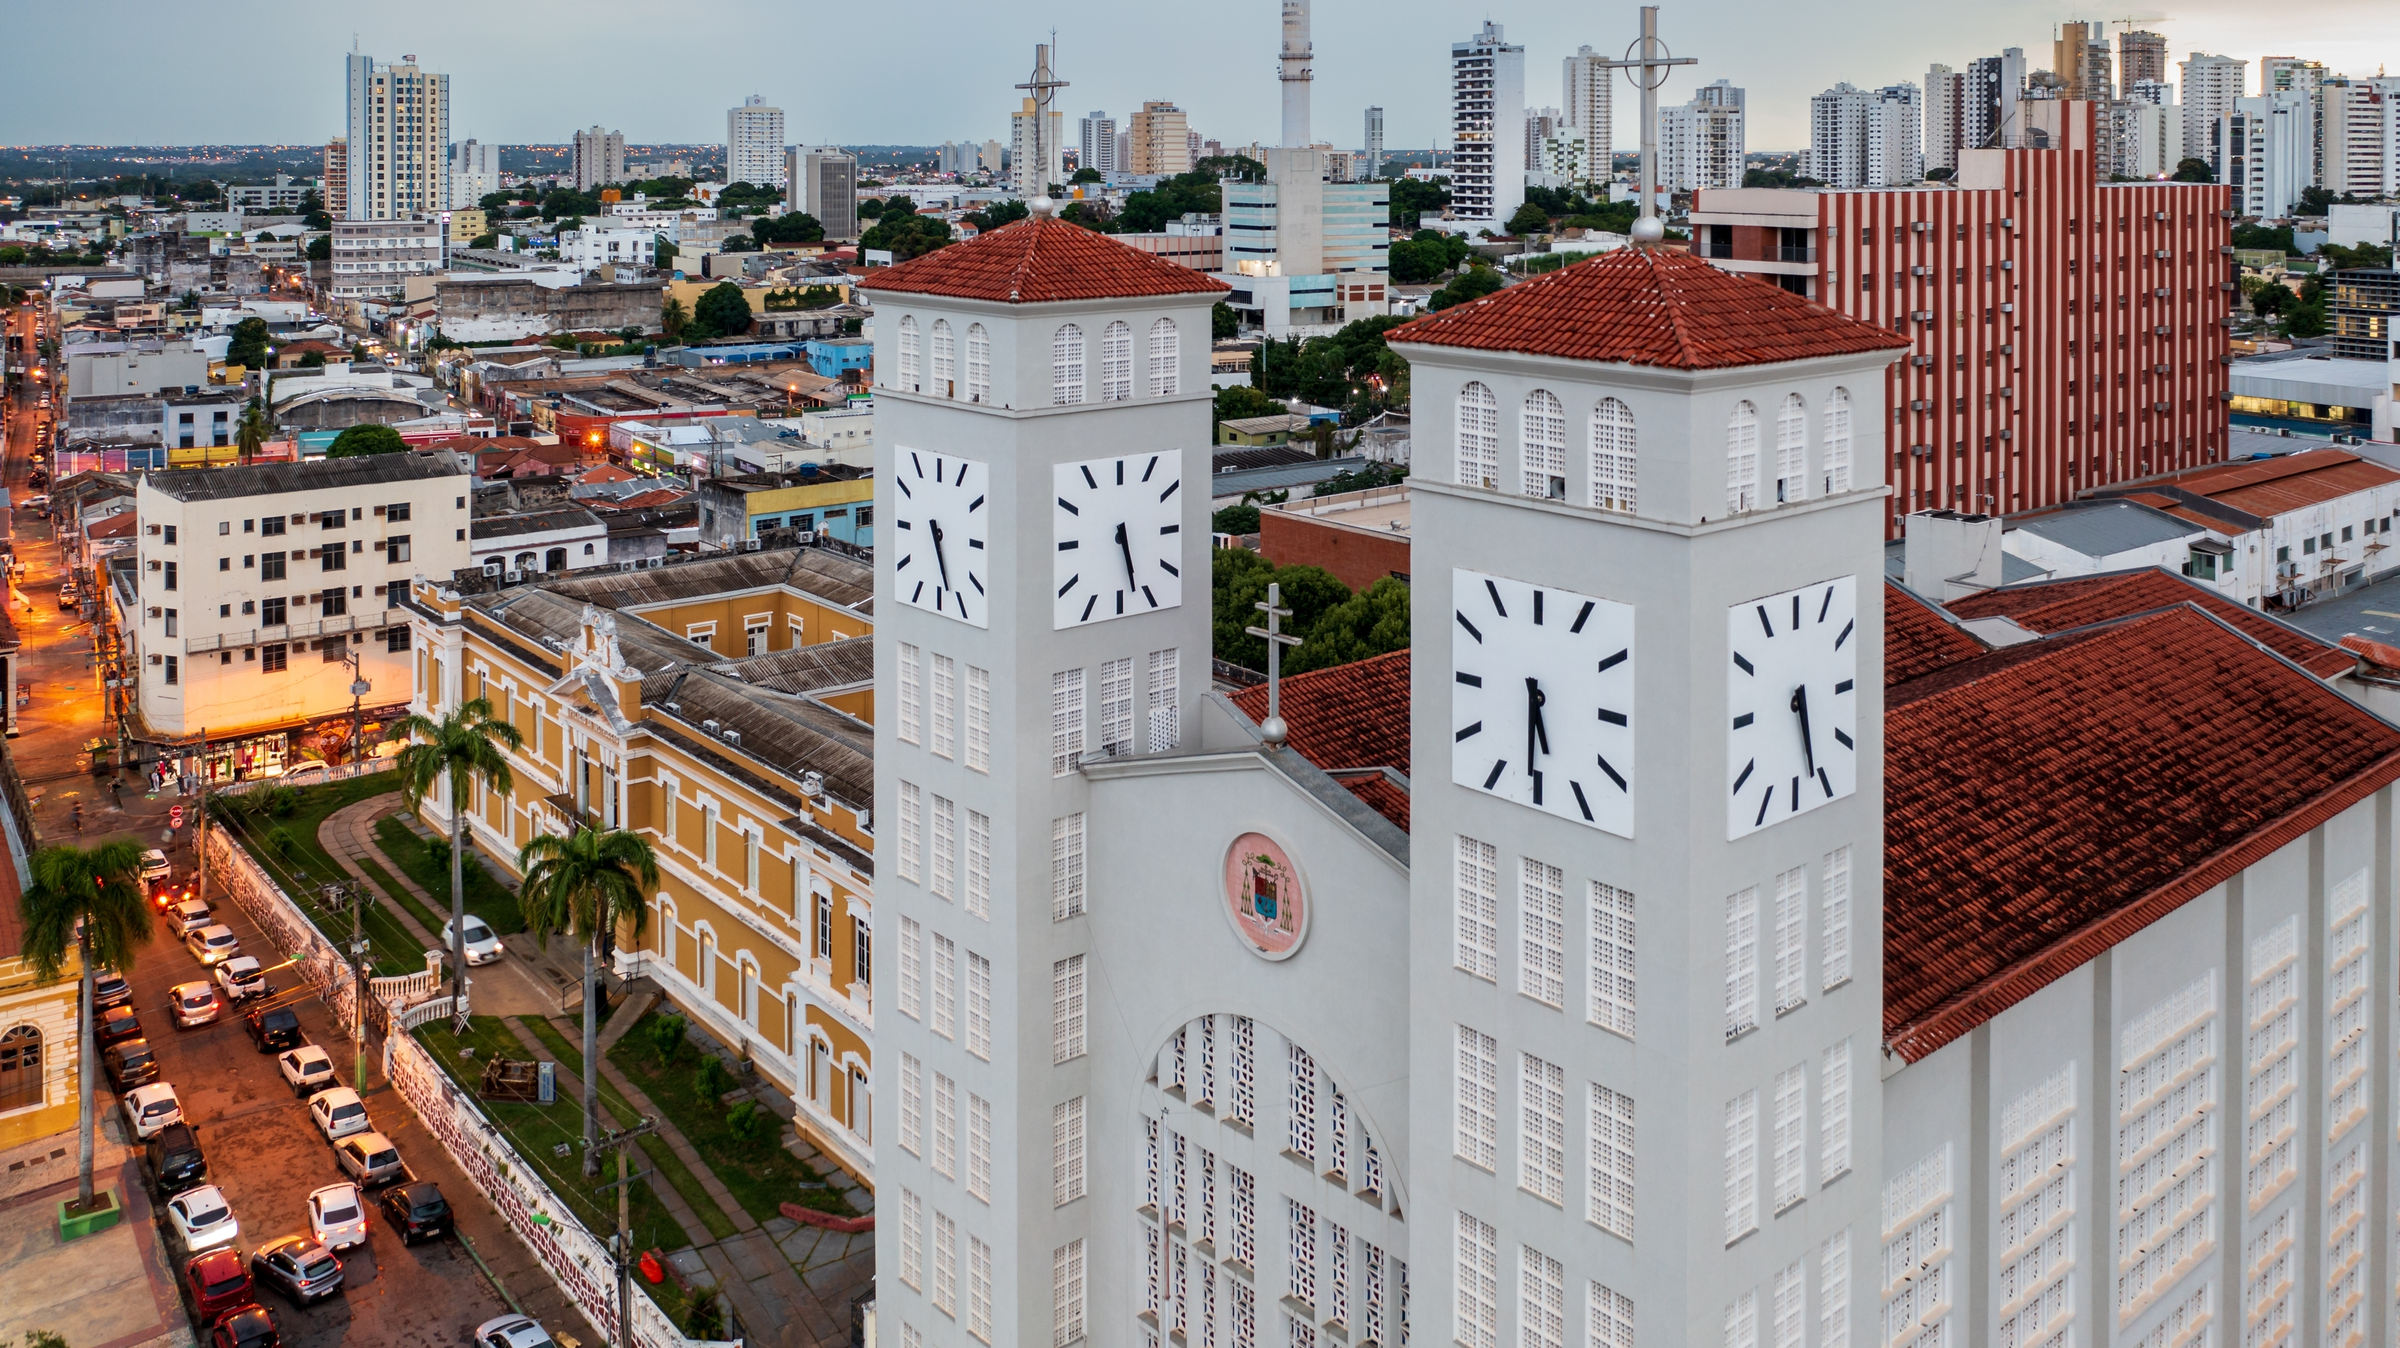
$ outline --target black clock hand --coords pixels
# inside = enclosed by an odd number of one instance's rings
[[[1813,760],[1813,739],[1811,732],[1804,684],[1794,689],[1790,705],[1791,709],[1797,714],[1802,738],[1807,775],[1813,778],[1816,774],[1816,767]]]
[[[943,548],[944,532],[937,521],[929,521],[929,525],[942,584],[945,589],[955,589],[947,577],[946,560]]]
[[[1129,586],[1138,587],[1138,582],[1135,575],[1135,567],[1130,549],[1128,533],[1125,524],[1119,523],[1115,530],[1115,540],[1120,550],[1125,566]]]
[[[1530,676],[1525,679],[1528,701],[1527,748],[1527,771],[1535,772],[1535,747],[1538,741],[1541,753],[1551,753],[1547,740],[1546,727],[1541,709],[1546,703],[1546,695],[1540,688],[1537,679]]]

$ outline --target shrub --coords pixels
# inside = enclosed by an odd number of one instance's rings
[[[696,1293],[688,1304],[680,1326],[686,1335],[694,1339],[711,1340],[723,1338],[725,1329],[725,1318],[717,1293],[712,1290],[703,1290]]]
[[[714,1099],[733,1089],[734,1084],[731,1074],[720,1059],[713,1054],[703,1053],[696,1070],[696,1083],[702,1095],[707,1098]]]
[[[673,1062],[682,1048],[687,1028],[687,1022],[680,1016],[659,1016],[651,1021],[645,1029],[646,1038],[661,1065]]]
[[[772,1141],[779,1130],[780,1120],[773,1112],[752,1101],[745,1100],[737,1103],[728,1110],[725,1121],[729,1132],[740,1143],[755,1147]]]

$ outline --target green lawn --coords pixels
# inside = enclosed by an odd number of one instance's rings
[[[438,865],[424,842],[395,817],[386,817],[376,822],[376,843],[397,867],[428,894],[445,903],[452,890],[447,865]],[[499,934],[513,934],[526,929],[516,894],[493,878],[489,870],[478,866],[466,872],[465,907]],[[431,929],[439,931],[438,921]]]
[[[444,918],[416,899],[406,885],[394,877],[371,857],[362,856],[353,860],[357,868],[379,887],[395,904],[404,909],[430,934],[437,934]]]
[[[725,1121],[727,1107],[700,1089],[696,1069],[700,1050],[686,1043],[672,1063],[661,1064],[645,1031],[661,1014],[653,1010],[608,1052],[609,1060],[625,1073],[683,1134],[745,1210],[760,1223],[779,1215],[782,1201],[843,1216],[855,1214],[838,1192],[822,1185],[822,1176],[789,1152],[776,1142],[746,1143],[733,1136]]]
[[[332,814],[359,801],[392,791],[395,778],[386,772],[308,788],[256,788],[242,796],[217,798],[211,802],[212,826],[221,827],[252,856],[332,941],[345,941],[352,923],[347,908],[327,905],[319,886],[350,878],[319,842],[318,827]],[[424,968],[424,945],[386,908],[378,903],[366,908],[363,924],[376,974],[413,973]],[[262,811],[257,806],[271,803],[274,809]]]
[[[638,1144],[653,1169],[678,1191],[703,1224],[720,1240],[736,1235],[736,1226],[666,1141],[653,1133]],[[518,1018],[566,1068],[581,1077],[584,1062],[578,1042],[582,1033],[580,1023],[565,1024],[538,1016]],[[622,1126],[640,1119],[641,1112],[603,1078],[600,1082],[602,1106]]]

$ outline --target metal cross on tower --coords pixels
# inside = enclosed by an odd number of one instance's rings
[[[1051,55],[1055,38],[1053,32],[1053,44],[1037,44],[1037,56],[1035,68],[1029,81],[1013,87],[1029,91],[1034,105],[1032,156],[1033,191],[1028,201],[1028,210],[1035,215],[1049,215],[1055,206],[1048,196],[1048,165],[1043,143],[1045,126],[1055,91],[1068,86],[1066,81],[1055,79],[1051,64]]]
[[[1644,6],[1640,9],[1642,36],[1628,47],[1626,59],[1600,63],[1608,68],[1626,71],[1629,79],[1641,92],[1640,124],[1639,215],[1632,232],[1632,241],[1638,246],[1652,246],[1664,238],[1664,227],[1656,215],[1658,108],[1657,94],[1672,66],[1697,64],[1694,58],[1671,58],[1657,36],[1658,6]]]

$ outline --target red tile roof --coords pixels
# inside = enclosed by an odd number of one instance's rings
[[[1378,769],[1355,769],[1330,774],[1339,784],[1404,831],[1410,828],[1410,792]]]
[[[1389,767],[1405,775],[1410,766],[1410,653],[1405,650],[1282,679],[1280,709],[1289,728],[1288,745],[1317,767],[1331,773],[1349,769]],[[1403,828],[1408,827],[1405,791],[1387,780],[1380,786],[1344,781],[1346,787]],[[1236,707],[1257,722],[1266,718],[1267,690],[1263,683],[1229,695]]]
[[[2160,480],[2256,516],[2270,517],[2375,487],[2400,482],[2400,474],[2343,450],[2321,449],[2274,458],[2210,466],[2169,476]]]
[[[1462,347],[1690,370],[1734,367],[1904,348],[1907,338],[1844,316],[1771,285],[1729,273],[1686,253],[1624,247],[1404,325],[1386,334],[1387,342]]]
[[[1017,303],[1036,303],[1127,297],[1222,293],[1229,287],[1211,277],[1136,250],[1103,235],[1051,217],[1021,221],[866,276],[857,285],[870,292],[907,293]]]
[[[2357,658],[2314,636],[2231,601],[2189,579],[2155,568],[2016,585],[1981,593],[1950,603],[1949,611],[1960,618],[2006,616],[2029,630],[2047,634],[2186,602],[2197,603],[2277,653],[2323,678],[2335,677],[2354,668]]]
[[[1951,617],[1896,582],[1887,579],[1885,587],[1885,683],[1887,687],[1911,680],[1938,669],[1980,656],[1989,649],[1985,643],[1957,625]]]
[[[2240,632],[2187,604],[2047,641],[2023,643],[1891,690],[1886,719],[1885,1036],[1904,1059],[1916,1062],[2400,777],[2400,731],[2261,650]]]

